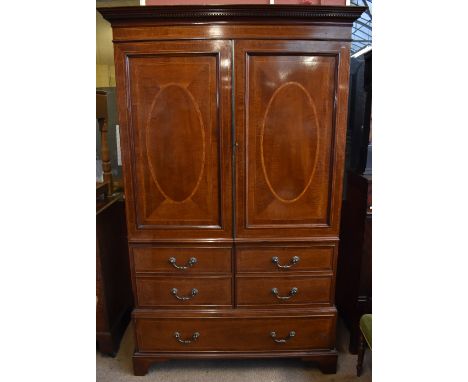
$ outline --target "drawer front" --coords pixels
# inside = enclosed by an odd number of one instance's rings
[[[147,352],[179,351],[183,352],[192,351],[276,351],[326,349],[334,348],[335,316],[319,316],[317,317],[281,317],[235,318],[161,318],[155,319],[147,318],[141,319],[137,318],[135,323],[138,351]]]
[[[151,307],[166,306],[177,307],[206,306],[232,306],[232,278],[227,276],[209,277],[184,276],[183,278],[179,277],[140,277],[136,276],[137,302],[140,307]]]
[[[134,267],[135,272],[168,272],[176,274],[199,273],[231,273],[231,248],[186,248],[174,247],[170,248],[138,247],[132,247]]]
[[[298,276],[291,277],[287,276],[268,277],[238,276],[236,280],[237,288],[236,286],[237,306],[245,306],[268,305],[280,307],[286,305],[325,304],[331,303],[332,280],[331,276],[319,276],[315,277],[307,276],[302,277]]]
[[[282,247],[242,248],[236,249],[237,272],[283,272],[306,271],[329,270],[333,270],[334,250],[335,246],[317,246],[315,247]]]

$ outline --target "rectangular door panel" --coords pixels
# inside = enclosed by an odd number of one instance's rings
[[[236,80],[236,155],[237,237],[306,237],[319,234],[337,236],[338,231],[346,124],[346,111],[349,51],[348,43],[335,42],[297,41],[238,41],[235,46]]]
[[[231,145],[230,120],[231,116],[230,77],[231,48],[229,42],[212,41],[208,42],[165,42],[122,44],[116,45],[117,80],[125,83],[119,85],[119,109],[124,145],[123,154],[126,192],[128,200],[130,239],[146,239],[186,237],[231,237]]]

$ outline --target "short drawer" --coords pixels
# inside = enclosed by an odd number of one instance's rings
[[[236,252],[237,272],[285,272],[304,271],[333,270],[335,246],[309,246],[307,247],[267,247],[245,248],[238,248]]]
[[[232,278],[227,276],[195,277],[197,276],[171,277],[164,277],[136,276],[137,302],[139,307],[150,307],[169,306],[173,307],[216,306],[232,306]]]
[[[238,276],[236,279],[236,293],[238,306],[252,306],[265,305],[274,306],[295,305],[318,304],[331,304],[332,276],[264,276],[260,277],[248,276]]]
[[[168,272],[176,274],[195,273],[230,273],[232,268],[231,263],[231,248],[193,248],[171,247],[132,247],[134,270],[136,272]]]
[[[335,333],[335,316],[309,316],[305,317],[267,317],[245,318],[153,318],[136,318],[135,323],[138,352],[160,352],[169,351],[173,352],[208,351],[289,351],[333,348]]]

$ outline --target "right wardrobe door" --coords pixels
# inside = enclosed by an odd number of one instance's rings
[[[235,42],[235,76],[236,198],[236,236],[240,238],[273,237],[285,237],[338,236],[345,142],[349,56],[349,45],[345,42],[262,40]]]

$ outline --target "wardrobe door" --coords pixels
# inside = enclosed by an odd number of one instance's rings
[[[235,42],[236,156],[236,221],[238,237],[309,237],[313,235],[338,236],[345,141],[349,55],[349,43],[342,42],[249,40]]]
[[[123,160],[130,240],[147,240],[189,238],[232,238],[231,103],[231,41],[196,41],[188,42],[174,41],[169,42],[129,43],[116,44],[116,66],[119,113],[123,146]]]

